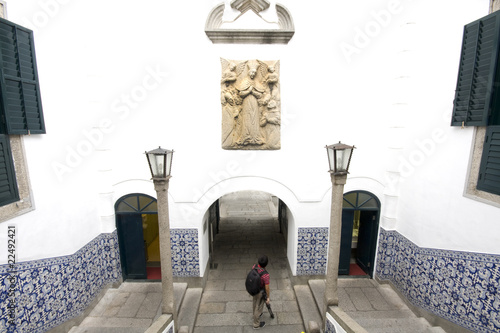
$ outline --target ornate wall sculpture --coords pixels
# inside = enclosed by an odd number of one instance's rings
[[[221,58],[222,71],[221,84],[222,126],[222,149],[251,150],[275,150],[280,149],[280,132],[281,110],[279,72],[279,61],[271,61],[251,60],[241,61],[229,60]]]

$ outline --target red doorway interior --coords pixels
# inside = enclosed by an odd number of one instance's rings
[[[147,279],[150,280],[161,280],[161,267],[147,267]]]
[[[369,275],[363,271],[356,263],[351,263],[350,266],[349,272],[349,276],[364,276]]]

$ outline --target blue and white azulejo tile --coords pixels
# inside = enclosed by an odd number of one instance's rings
[[[387,231],[381,228],[377,264],[377,276],[382,280],[389,280],[412,304],[475,332],[500,332],[500,256],[497,255],[424,248],[419,247],[395,231]]]
[[[175,277],[199,277],[200,273],[199,254],[198,229],[171,229],[171,247],[173,275]]]
[[[105,285],[121,280],[121,271],[117,236],[115,232],[110,234],[101,234],[81,249],[72,255],[67,256],[16,263],[14,271],[9,265],[0,265],[0,332],[33,333],[44,332],[82,313]],[[14,308],[9,308],[9,300],[13,295],[15,300]],[[9,323],[9,318],[11,314],[15,315],[13,323]]]
[[[297,275],[323,275],[326,273],[328,246],[328,228],[324,227],[310,227],[306,228],[298,228],[297,255]]]

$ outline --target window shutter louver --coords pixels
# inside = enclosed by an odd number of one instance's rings
[[[0,134],[0,206],[14,202],[19,200],[16,179],[14,172],[14,167],[13,162],[11,157],[12,155],[10,149],[9,138],[5,135]]]
[[[479,174],[477,189],[500,195],[500,126],[489,126],[487,129]]]
[[[40,134],[45,133],[45,130],[37,71],[32,31],[24,28],[6,20],[0,19],[0,48],[1,102],[3,110],[3,114],[4,130],[6,134]]]
[[[484,126],[488,125],[488,119],[490,112],[491,101],[496,78],[497,63],[499,43],[500,17],[500,12],[496,12],[480,19],[465,26],[464,30],[462,46],[452,119],[451,126]]]

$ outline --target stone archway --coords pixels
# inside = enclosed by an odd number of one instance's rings
[[[232,248],[234,256],[240,255],[243,261],[256,259],[259,253],[264,254],[266,246],[259,241],[259,235],[266,233],[270,238],[274,239],[273,252],[277,244],[281,244],[281,249],[277,251],[286,255],[286,235],[282,234],[288,229],[282,225],[286,225],[286,216],[279,215],[279,209],[283,204],[280,199],[267,192],[244,190],[226,194],[217,200],[215,204],[218,209],[218,218],[216,226],[209,226],[213,232],[211,251],[211,267],[217,266],[221,260],[217,256],[221,249],[228,248]],[[238,251],[242,248],[246,248],[248,251]],[[253,252],[255,258],[250,258]]]
[[[240,326],[252,326],[252,299],[245,290],[245,279],[248,272],[257,261],[260,255],[266,254],[270,260],[266,268],[271,277],[271,303],[274,310],[280,312],[280,316],[285,316],[287,320],[279,323],[282,329],[292,332],[299,332],[304,330],[302,321],[291,282],[291,272],[289,268],[285,241],[282,233],[280,233],[278,208],[279,199],[266,192],[242,190],[225,194],[214,204],[219,206],[220,212],[220,224],[218,232],[214,238],[214,261],[209,271],[196,322],[196,328],[203,332],[212,329],[216,318],[217,326],[227,328],[227,331],[237,331]],[[277,319],[272,320],[266,310],[262,317],[262,321],[267,321],[269,325],[278,324]]]

